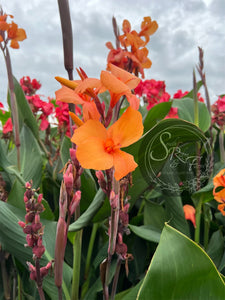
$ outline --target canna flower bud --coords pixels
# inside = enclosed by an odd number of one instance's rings
[[[72,170],[72,164],[70,164],[67,169],[64,175],[63,176],[64,181],[66,188],[66,192],[67,190],[68,195],[71,195],[73,187],[73,182],[74,180]]]
[[[71,161],[75,164],[77,160],[76,155],[76,150],[72,148],[70,148],[69,151],[70,151],[70,155]]]
[[[76,191],[75,195],[74,195],[69,207],[70,214],[72,215],[75,211],[79,204],[81,199],[81,191]]]

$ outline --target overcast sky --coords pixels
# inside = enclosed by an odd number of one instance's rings
[[[89,76],[99,78],[101,70],[105,69],[108,50],[105,46],[106,41],[111,41],[115,46],[115,41],[112,26],[112,16],[115,16],[121,30],[123,20],[128,18],[133,29],[139,31],[143,16],[149,16],[158,22],[159,27],[157,31],[152,37],[148,45],[149,57],[152,61],[152,68],[145,71],[146,79],[164,80],[168,91],[172,96],[178,89],[187,90],[192,89],[192,74],[193,68],[198,62],[198,45],[204,49],[205,66],[208,86],[212,100],[216,99],[219,94],[225,93],[225,0],[219,0],[109,0],[69,0],[73,30],[74,54],[74,66],[83,68]],[[54,96],[55,91],[61,87],[55,80],[55,76],[68,77],[64,69],[62,39],[57,0],[0,0],[0,4],[4,12],[14,15],[14,20],[18,25],[26,30],[27,39],[21,43],[19,50],[10,49],[13,71],[18,81],[23,75],[38,79],[42,85],[39,93],[48,96]],[[7,79],[3,57],[0,53],[0,101],[5,103]],[[74,71],[75,78],[79,78]]]

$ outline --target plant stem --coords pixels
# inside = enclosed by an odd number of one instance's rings
[[[17,165],[19,172],[20,170],[20,146],[19,127],[18,110],[17,106],[16,97],[14,90],[14,86],[12,70],[10,55],[8,49],[6,45],[5,47],[5,53],[3,50],[4,57],[5,59],[7,72],[8,76],[8,80],[10,97],[10,102],[12,115],[13,123],[14,137],[14,141],[16,146],[17,152]]]
[[[40,298],[40,300],[45,300],[45,297],[42,286],[42,279],[40,273],[40,261],[37,257],[35,264],[36,267],[37,285]]]
[[[225,161],[225,157],[224,142],[224,126],[221,126],[219,137],[219,141],[220,153],[220,160],[223,164]]]
[[[89,285],[89,280],[88,275],[89,275],[91,259],[94,246],[94,244],[98,227],[99,225],[98,223],[94,223],[92,227],[92,230],[87,253],[85,269],[84,276],[85,281],[82,287],[81,298],[83,298],[88,289]]]
[[[107,294],[109,282],[109,276],[111,263],[112,257],[115,251],[117,237],[118,227],[119,218],[120,204],[119,193],[120,195],[120,186],[119,181],[116,181],[114,177],[114,172],[112,172],[113,179],[112,184],[112,190],[118,198],[118,200],[116,208],[115,208],[111,206],[111,220],[109,236],[108,258],[107,261],[105,276],[105,282],[103,288],[105,292],[105,294]]]
[[[200,240],[200,229],[201,217],[202,203],[203,201],[202,196],[201,196],[197,205],[196,210],[196,221],[195,236],[195,242],[199,244]]]
[[[114,300],[115,298],[117,287],[119,276],[121,265],[122,261],[120,257],[119,256],[117,262],[116,271],[114,277],[112,289],[111,296],[111,298],[109,299]]]
[[[78,300],[79,298],[79,291],[80,273],[81,255],[82,237],[83,230],[81,230],[75,233],[73,248],[73,272],[72,289],[71,300]]]
[[[209,208],[205,205],[207,204],[203,204],[204,220],[204,247],[206,250],[208,246],[209,236],[210,221],[208,217],[206,216],[208,216],[208,212]]]

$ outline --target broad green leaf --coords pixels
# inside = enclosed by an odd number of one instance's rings
[[[69,226],[69,231],[77,231],[88,225],[96,213],[100,208],[102,206],[105,199],[105,195],[103,191],[100,189],[99,189],[95,197],[90,205],[86,211],[73,223]]]
[[[211,150],[208,144],[208,140],[200,129],[193,124],[183,120],[175,119],[166,119],[161,121],[145,134],[139,141],[123,150],[133,155],[139,167],[133,172],[133,186],[129,189],[129,194],[131,197],[131,204],[132,206],[135,202],[144,191],[158,183],[160,187],[168,188],[170,187],[167,183],[160,180],[159,173],[167,161],[173,156],[174,152],[178,145],[182,154],[182,145],[187,145],[194,146],[197,141],[202,144],[202,148],[206,152]],[[196,160],[196,156],[190,157],[187,156],[182,163],[187,164],[191,164],[192,161]]]
[[[217,230],[217,231],[213,233],[210,239],[209,244],[207,248],[207,253],[211,258],[217,267],[217,268],[220,266],[223,255],[224,249],[224,238],[222,233],[221,230]]]
[[[72,145],[70,140],[71,139],[66,136],[64,136],[61,146],[60,150],[60,154],[63,165],[65,165],[68,161],[70,158],[70,154],[69,150],[72,146]]]
[[[167,217],[166,216],[166,212],[163,206],[162,205],[149,200],[147,200],[145,201],[144,212],[144,225],[151,225],[161,230],[162,230],[166,221],[168,221]]]
[[[180,196],[171,196],[165,193],[164,195],[165,203],[165,208],[166,210],[168,223],[175,228],[180,231],[184,234],[188,236],[190,236],[190,233],[188,224],[184,216],[183,205],[182,200]]]
[[[170,110],[172,103],[173,102],[161,102],[163,103],[159,103],[151,108],[148,113],[144,120],[144,132],[146,132],[152,128],[155,124],[161,120],[167,115]]]
[[[150,299],[157,300],[165,300],[180,299],[185,300],[196,299],[200,300],[211,299],[224,299],[225,291],[225,286],[223,280],[209,256],[195,243],[190,239],[172,227],[166,224],[164,229],[161,235],[160,242],[150,264],[149,268],[137,296],[138,300],[146,300]]]
[[[33,182],[33,187],[35,188],[39,187],[41,183],[42,171],[43,160],[42,159],[42,153],[37,141],[32,133],[32,132],[24,123],[24,125],[21,130],[20,137],[21,146],[20,147],[20,151],[21,155],[20,156],[21,168],[20,172],[21,176],[25,181],[29,181],[32,180]],[[10,161],[12,165],[16,165],[16,148],[15,148],[10,152],[9,157]]]
[[[14,90],[16,97],[17,105],[18,109],[19,119],[20,129],[21,129],[24,123],[28,126],[34,135],[37,140],[38,140],[39,134],[39,130],[37,122],[28,103],[26,99],[23,91],[19,83],[14,76]],[[8,99],[10,97],[8,93]]]
[[[194,123],[194,100],[190,98],[183,98],[181,99],[174,99],[173,101],[173,105],[171,106],[178,108],[178,114],[179,118],[188,121],[192,123]],[[211,122],[211,118],[205,103],[198,101],[199,117],[199,128],[204,132],[205,132],[209,129]]]
[[[132,225],[129,224],[129,227],[131,230],[133,232],[138,236],[144,239],[149,241],[158,243],[160,239],[160,237],[161,231],[157,228],[151,225],[136,226]]]
[[[116,295],[115,300],[136,300],[137,295],[141,285],[143,281],[142,279],[137,285]]]

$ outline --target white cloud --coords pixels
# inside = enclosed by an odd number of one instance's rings
[[[74,67],[82,67],[90,77],[99,77],[101,70],[105,68],[108,50],[105,46],[106,41],[110,41],[114,44],[114,38],[112,26],[112,16],[116,17],[118,25],[121,29],[123,19],[128,19],[134,29],[139,30],[143,17],[149,15],[159,23],[159,29],[151,38],[149,46],[149,56],[153,63],[151,69],[145,71],[146,79],[154,78],[158,80],[165,80],[168,91],[171,95],[178,89],[188,90],[192,88],[192,70],[198,62],[198,45],[204,49],[205,57],[205,66],[208,85],[212,97],[215,101],[215,96],[224,92],[225,71],[224,38],[225,19],[224,18],[225,4],[224,0],[192,0],[186,1],[170,0],[150,1],[146,0],[114,1],[92,0],[86,1],[80,0],[74,1],[70,0],[70,4],[73,29],[74,55]],[[67,77],[64,68],[61,28],[57,0],[35,0],[31,1],[1,0],[3,10],[14,15],[16,23],[26,30],[28,38],[22,42],[19,50],[10,49],[13,71],[17,79],[27,75],[41,81],[42,85],[40,93],[50,96],[54,96],[54,92],[60,87],[53,77],[57,75]],[[6,73],[3,59],[0,54],[0,63],[1,67],[0,76],[0,101],[6,101]]]

